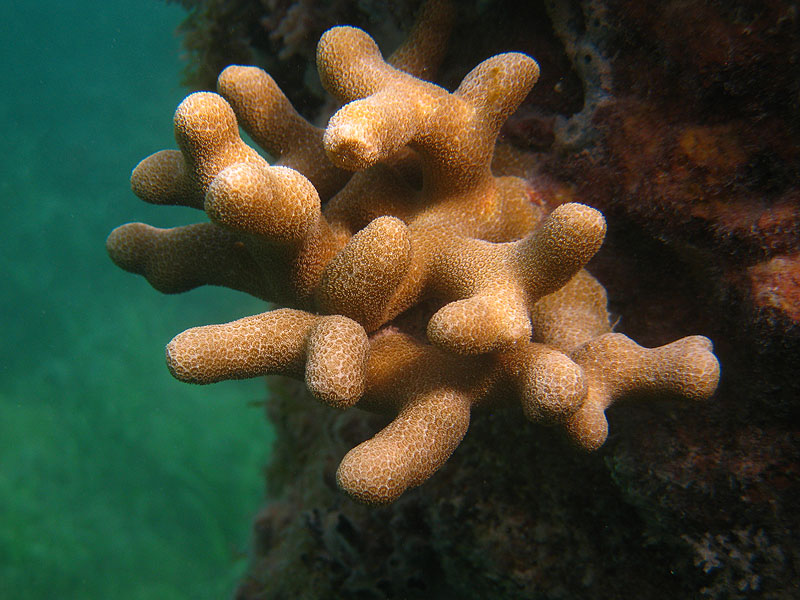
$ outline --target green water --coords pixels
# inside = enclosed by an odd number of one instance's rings
[[[269,449],[270,433],[255,402],[267,394],[260,380],[196,388],[173,381],[164,366],[163,347],[173,335],[192,325],[221,322],[263,310],[259,302],[233,292],[205,289],[174,297],[160,296],[142,279],[116,269],[105,255],[104,238],[114,226],[134,219],[165,227],[201,220],[188,209],[166,209],[144,205],[128,189],[129,170],[144,156],[164,147],[173,147],[171,115],[185,93],[179,86],[179,42],[173,33],[183,14],[179,8],[151,0],[44,2],[0,2],[0,118],[3,124],[0,158],[0,196],[4,218],[0,238],[2,339],[0,365],[0,598],[105,598],[126,599],[217,598],[229,596],[246,562],[250,519],[260,503],[262,486],[260,470]]]

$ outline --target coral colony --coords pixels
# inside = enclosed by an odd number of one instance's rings
[[[499,175],[503,165],[491,165],[499,129],[537,81],[538,63],[520,52],[495,55],[475,67],[452,93],[421,78],[439,61],[446,18],[440,3],[430,3],[406,43],[386,61],[369,34],[348,26],[327,30],[318,44],[317,64],[323,87],[343,104],[323,131],[306,122],[295,110],[268,74],[254,67],[230,66],[218,77],[218,93],[198,92],[187,97],[177,109],[173,123],[180,151],[164,150],[145,159],[132,171],[132,190],[147,203],[191,206],[205,211],[211,221],[165,230],[134,222],[115,229],[108,238],[107,248],[116,265],[144,276],[159,292],[178,293],[207,283],[229,287],[287,307],[223,324],[193,328],[176,336],[166,348],[168,368],[178,380],[202,384],[272,374],[300,377],[318,400],[337,409],[355,407],[397,414],[388,426],[347,453],[336,472],[339,486],[354,499],[369,504],[388,503],[427,480],[446,461],[466,433],[473,407],[491,408],[519,402],[528,420],[560,426],[578,446],[591,451],[605,443],[608,427],[604,412],[614,401],[629,395],[671,395],[696,400],[708,398],[717,386],[720,371],[709,340],[696,335],[650,350],[611,330],[604,288],[583,268],[600,247],[606,230],[603,215],[588,206],[568,202],[547,214],[534,189],[523,179]],[[272,167],[239,137],[239,124],[277,161]]]

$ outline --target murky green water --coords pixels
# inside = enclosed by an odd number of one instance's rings
[[[227,596],[246,561],[249,521],[262,495],[260,468],[269,449],[269,433],[259,407],[251,403],[267,394],[261,381],[229,383],[208,388],[190,387],[172,380],[164,366],[163,346],[172,336],[190,326],[228,320],[263,310],[257,301],[226,291],[201,289],[177,298],[163,298],[142,279],[116,269],[105,254],[104,238],[114,226],[133,219],[164,226],[192,221],[186,210],[145,206],[127,189],[130,170],[145,155],[173,145],[171,115],[182,97],[178,41],[173,33],[183,14],[179,8],[151,0],[108,2],[77,0],[70,2],[0,2],[0,52],[2,140],[0,190],[4,215],[0,251],[2,268],[0,374],[0,594],[1,598],[107,598],[124,599],[217,598]]]

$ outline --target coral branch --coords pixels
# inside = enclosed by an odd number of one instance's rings
[[[589,392],[584,403],[567,424],[568,434],[580,445],[588,450],[594,450],[603,444],[607,436],[608,424],[604,415],[604,410],[617,400],[629,396],[670,396],[702,401],[709,397],[717,387],[720,373],[718,362],[712,353],[712,344],[707,338],[700,336],[686,337],[664,346],[652,349],[643,348],[622,334],[609,333],[592,340],[573,353],[573,358],[584,370],[589,382]]]
[[[167,346],[166,352],[168,369],[177,379],[191,383],[207,384],[230,379],[241,379],[273,374],[297,376],[305,375],[306,384],[315,396],[326,403],[336,407],[346,407],[356,402],[363,393],[367,353],[367,338],[363,328],[353,321],[341,316],[319,316],[291,309],[280,309],[225,324],[207,326],[190,329],[175,337]],[[235,352],[219,352],[221,348],[235,349]]]

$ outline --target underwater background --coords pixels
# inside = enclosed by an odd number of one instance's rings
[[[605,287],[616,331],[652,348],[695,333],[711,339],[722,370],[721,386],[709,402],[635,402],[610,409],[608,442],[594,454],[579,453],[556,431],[526,422],[520,408],[477,412],[463,443],[431,480],[381,509],[353,503],[336,485],[336,466],[345,454],[387,423],[361,410],[333,411],[312,399],[299,382],[260,379],[201,387],[177,383],[164,368],[164,344],[188,327],[223,322],[266,310],[262,301],[210,287],[167,298],[109,261],[103,242],[113,227],[135,220],[165,227],[200,221],[197,210],[143,204],[129,189],[130,170],[145,156],[174,146],[171,115],[190,89],[213,89],[219,71],[232,62],[266,68],[302,115],[322,125],[331,111],[315,68],[316,41],[333,24],[351,24],[369,30],[383,50],[394,48],[410,27],[421,0],[145,0],[25,3],[8,0],[0,5],[2,160],[3,353],[0,362],[0,598],[201,598],[276,599],[528,600],[705,598],[711,600],[795,600],[800,581],[800,380],[800,115],[800,10],[795,1],[617,0],[461,0],[437,82],[451,90],[484,58],[513,49],[537,59],[540,81],[503,128],[502,139],[522,154],[524,175],[548,208],[574,201],[602,210],[608,225],[605,243],[587,268]]]
[[[158,2],[79,0],[72,2],[0,2],[3,151],[0,155],[0,193],[5,217],[0,250],[3,277],[0,379],[0,596],[8,598],[216,598],[229,596],[246,563],[251,517],[262,499],[261,468],[269,452],[270,434],[258,403],[265,395],[263,380],[216,385],[212,388],[189,387],[172,379],[164,365],[163,346],[173,335],[193,325],[224,321],[263,310],[261,302],[217,289],[201,289],[183,296],[181,302],[167,302],[144,281],[115,268],[105,252],[104,239],[117,224],[135,219],[166,226],[199,219],[186,209],[153,208],[142,203],[129,191],[128,174],[141,158],[159,149],[173,146],[171,115],[186,92],[180,85],[179,41],[174,33],[184,14],[181,8]]]

